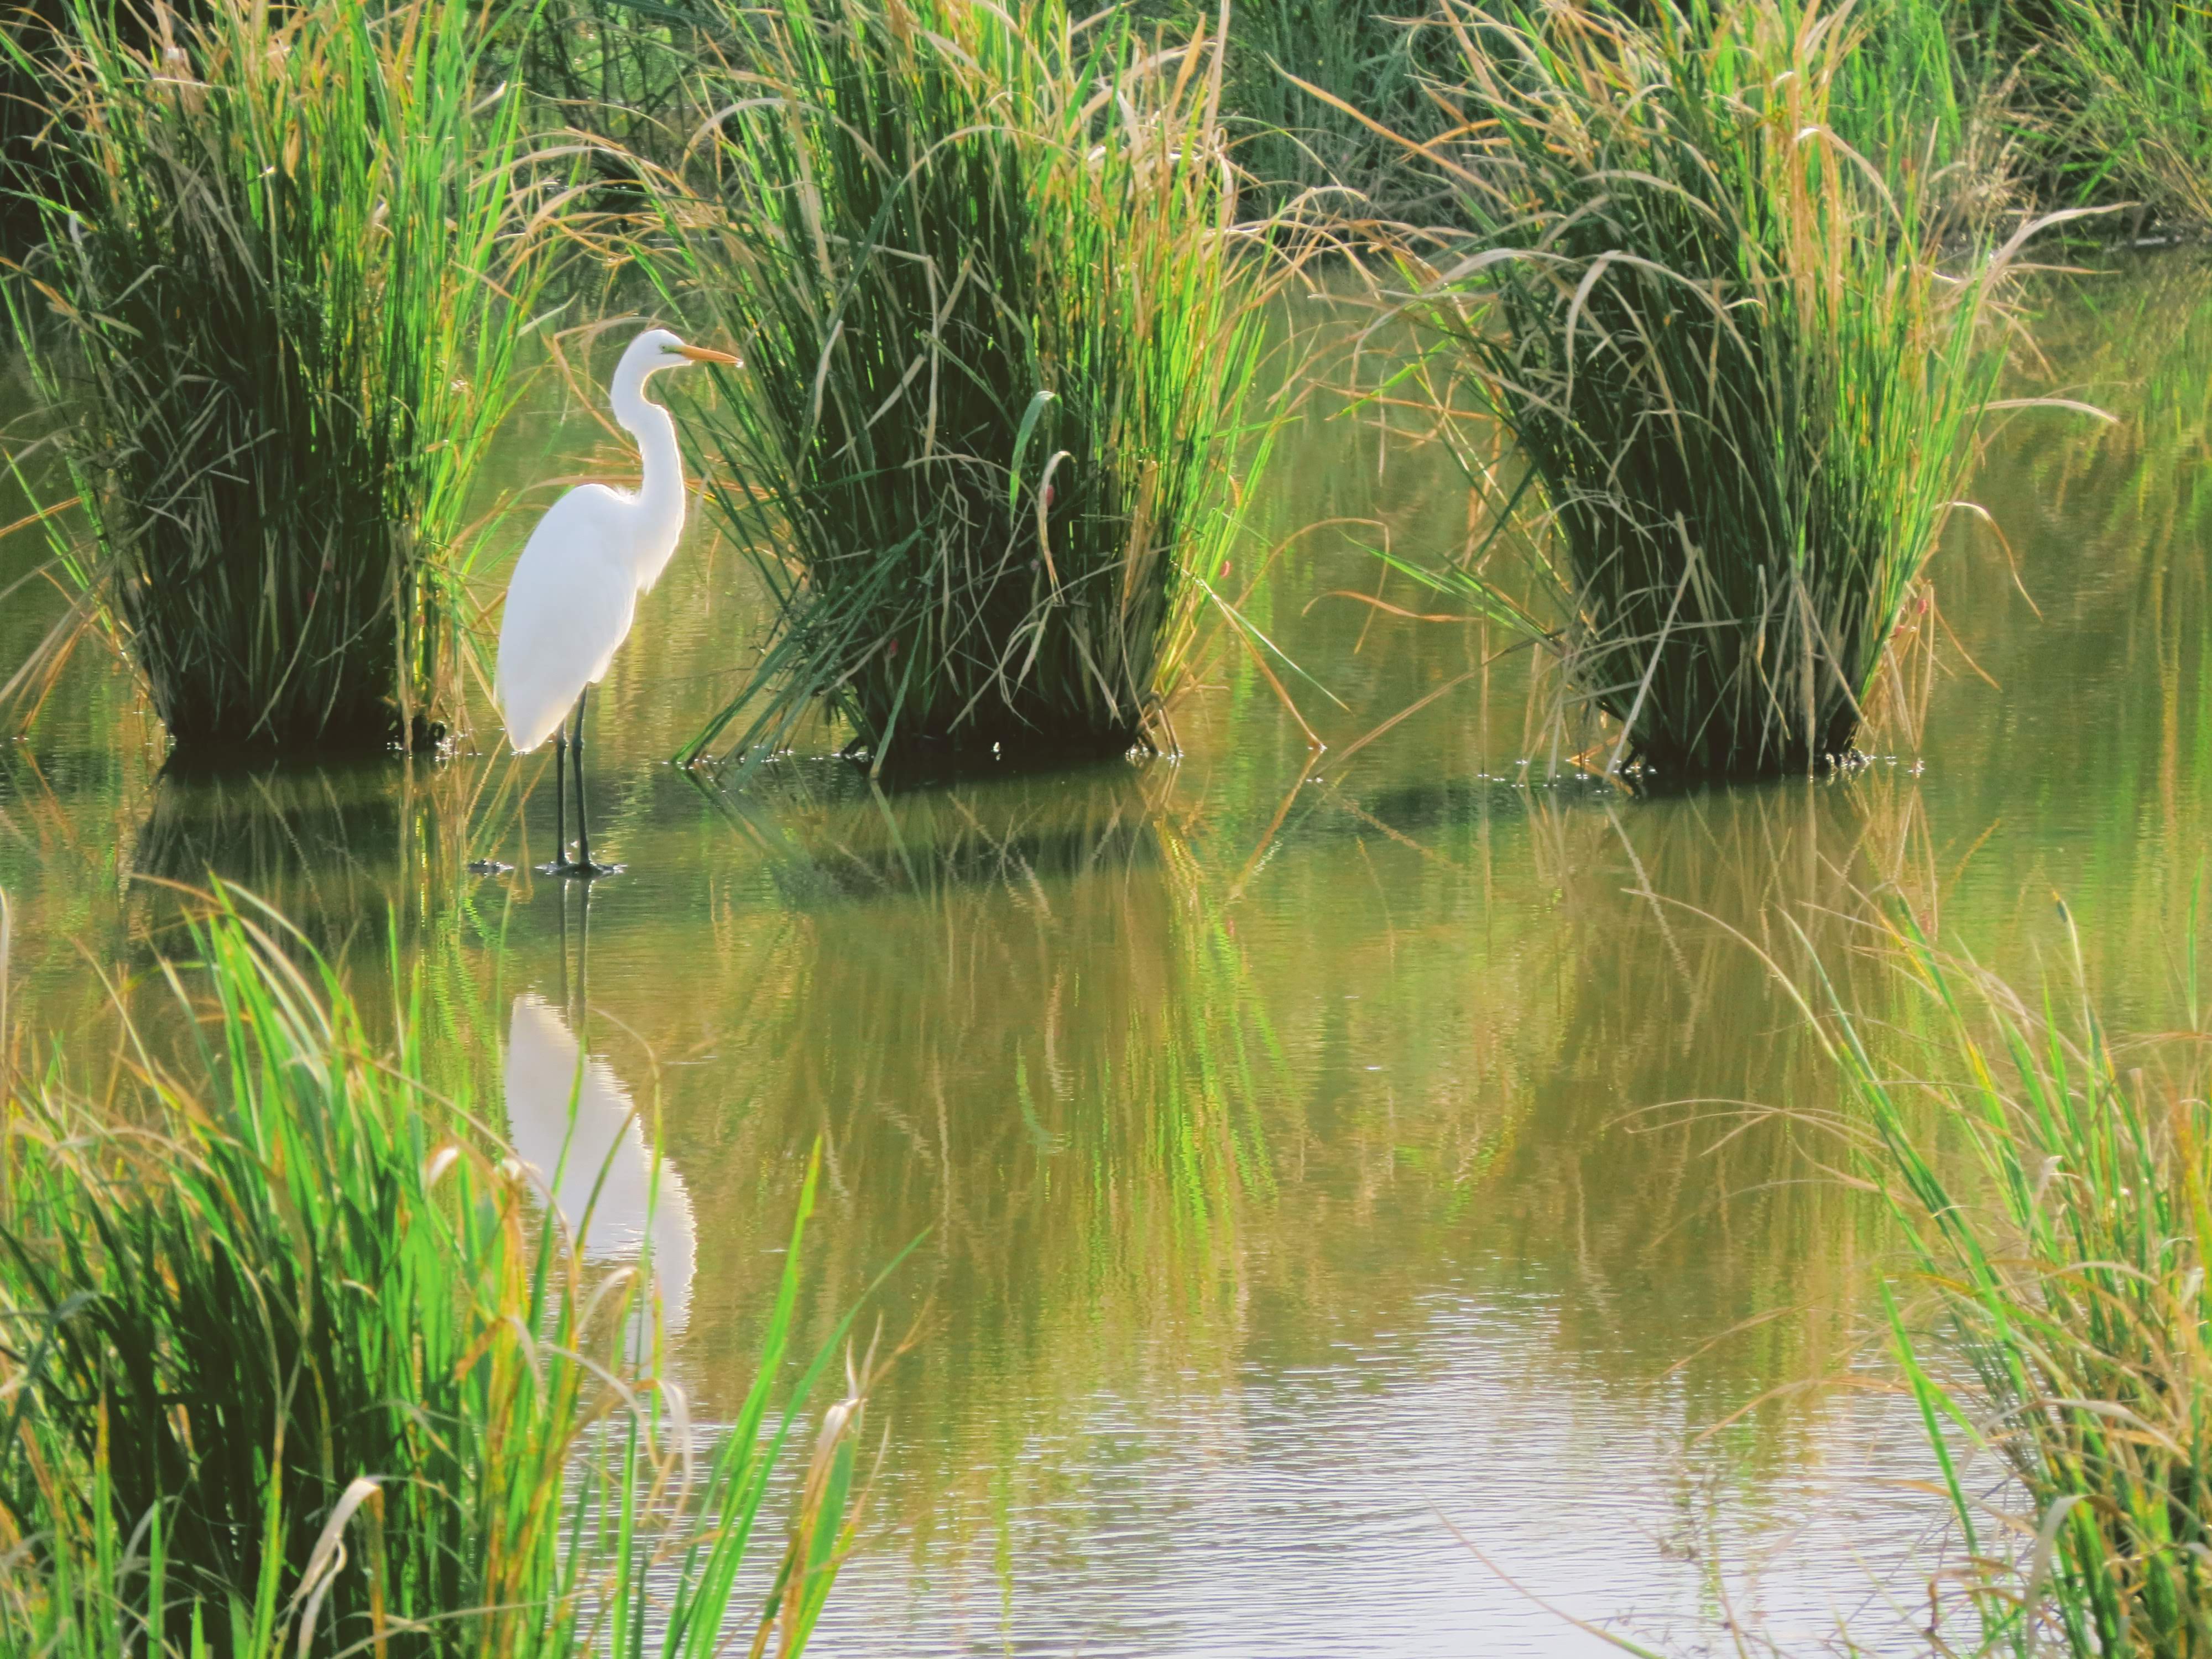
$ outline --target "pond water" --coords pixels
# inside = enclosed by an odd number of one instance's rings
[[[737,1400],[812,1148],[825,1193],[805,1248],[817,1336],[912,1244],[872,1303],[890,1344],[914,1338],[870,1408],[888,1440],[864,1551],[831,1600],[826,1654],[1542,1654],[1606,1650],[1566,1614],[1695,1652],[1735,1616],[1805,1650],[1849,1618],[1873,1635],[1911,1615],[1939,1520],[1909,1483],[1927,1466],[1864,1319],[1887,1244],[1873,1208],[1826,1174],[1835,1085],[1753,942],[1797,972],[1815,950],[1850,997],[1881,1005],[1884,969],[1855,947],[1887,908],[2030,981],[2064,938],[2054,899],[2073,908],[2107,1013],[2120,1027],[2168,1018],[2208,826],[2212,272],[2182,252],[2041,293],[2033,389],[2099,401],[2120,423],[2021,413],[1993,433],[1974,492],[2002,532],[1952,535],[1911,691],[1874,764],[1843,776],[1650,799],[1555,780],[1523,663],[1468,627],[1400,621],[1339,591],[1377,592],[1376,543],[1429,556],[1467,535],[1466,491],[1438,452],[1318,410],[1282,447],[1259,510],[1265,543],[1291,537],[1252,614],[1334,696],[1299,696],[1331,750],[1316,757],[1246,657],[1224,652],[1179,714],[1181,757],[876,792],[823,740],[729,791],[665,762],[735,686],[761,630],[743,562],[696,530],[641,616],[594,712],[594,846],[627,867],[589,892],[531,873],[550,843],[550,757],[499,755],[489,719],[450,762],[164,771],[160,733],[97,641],[80,647],[27,741],[0,749],[0,884],[15,901],[14,1018],[41,1031],[77,1027],[175,939],[176,901],[145,878],[228,874],[276,902],[368,981],[396,945],[442,1039],[477,1058],[527,1150],[584,1052],[586,1132],[628,1184],[588,1243],[610,1257],[635,1246],[647,1141],[621,1119],[639,1101],[670,1163],[654,1233],[681,1369],[708,1413]],[[507,482],[619,466],[581,406],[555,392],[510,445]],[[58,608],[35,586],[0,602],[0,662],[14,663]],[[21,536],[0,544],[0,589],[38,557]],[[1451,689],[1346,759],[1353,741],[1447,684]],[[1432,609],[1401,579],[1382,598]]]

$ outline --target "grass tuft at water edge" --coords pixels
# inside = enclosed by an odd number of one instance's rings
[[[96,0],[68,0],[52,41],[0,41],[51,93],[35,203],[46,238],[15,274],[9,304],[84,515],[52,520],[60,570],[128,652],[172,736],[182,744],[317,750],[418,741],[450,717],[458,691],[467,492],[493,430],[518,393],[517,352],[548,273],[519,87],[491,82],[490,51],[528,8],[483,10],[455,0],[319,0],[284,9],[227,0],[179,13],[157,4],[143,50]]]
[[[0,1132],[0,1650],[94,1659],[132,1654],[272,1659],[343,1655],[708,1656],[732,1641],[800,1653],[853,1538],[860,1399],[836,1407],[813,1451],[789,1530],[763,1556],[769,1486],[831,1348],[787,1375],[810,1174],[752,1386],[731,1425],[698,1425],[661,1364],[658,1300],[641,1271],[586,1266],[581,1243],[548,1206],[544,1182],[457,1098],[431,1087],[421,993],[401,990],[396,1036],[376,1042],[337,975],[268,911],[221,890],[197,937],[201,959],[161,970],[188,1019],[170,1048],[125,1019],[113,1078],[77,1078],[59,1059],[18,1073]]]
[[[1996,246],[1977,235],[1978,206],[1945,183],[1941,154],[1854,150],[1838,126],[1871,134],[1876,123],[1838,100],[1861,35],[1848,9],[1747,0],[1719,9],[1573,4],[1527,10],[1449,0],[1463,52],[1462,96],[1489,116],[1443,153],[1477,233],[1435,240],[1407,258],[1415,295],[1400,307],[1427,331],[1429,396],[1442,407],[1476,406],[1512,440],[1504,460],[1470,453],[1467,465],[1501,531],[1458,562],[1419,571],[1555,653],[1574,711],[1604,717],[1603,755],[1670,778],[1747,776],[1805,769],[1848,754],[1875,699],[1887,647],[1963,486],[1974,439],[2003,362],[2004,340],[1990,315],[2028,228]]]
[[[1147,38],[1110,14],[1079,23],[1062,0],[1014,8],[943,0],[858,0],[835,11],[790,0],[763,9],[726,6],[720,24],[738,44],[700,88],[712,117],[685,194],[669,210],[683,259],[663,277],[675,303],[711,315],[747,361],[723,379],[729,397],[700,416],[712,501],[770,590],[776,619],[757,670],[684,752],[696,757],[734,726],[739,749],[775,748],[810,708],[826,708],[879,760],[902,742],[1048,755],[1102,754],[1164,738],[1164,709],[1187,666],[1206,585],[1265,459],[1265,442],[1247,443],[1272,261],[1235,222],[1236,188],[1218,118],[1219,40]]]
[[[2206,1106],[2206,1030],[2193,950],[2185,959],[2186,1027],[2140,1045],[2118,1046],[2094,1010],[2070,915],[2071,960],[2042,997],[2023,995],[1977,963],[1943,953],[1909,923],[1900,923],[1888,948],[1918,1007],[1903,1038],[1846,1011],[1830,993],[1805,995],[1875,1136],[1868,1167],[1900,1220],[1934,1322],[1890,1304],[1893,1335],[1952,1504],[1966,1561],[1943,1578],[1979,1632],[1976,1653],[2157,1657],[2202,1653],[2212,1638],[2212,1300],[2205,1276],[2212,1255],[2212,1109]],[[1968,1447],[1996,1453],[2018,1503],[1993,1502],[1959,1456]]]

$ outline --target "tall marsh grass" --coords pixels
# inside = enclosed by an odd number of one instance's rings
[[[118,1076],[72,1080],[57,1066],[18,1075],[0,1148],[0,1650],[91,1658],[112,1655],[708,1655],[732,1640],[801,1651],[851,1536],[857,1399],[832,1410],[777,1567],[755,1560],[769,1483],[797,1422],[770,1416],[771,1393],[784,1384],[809,1178],[755,1381],[736,1420],[709,1443],[657,1364],[657,1313],[645,1278],[590,1267],[531,1174],[458,1102],[429,1088],[420,997],[405,999],[397,1039],[375,1042],[335,975],[270,917],[225,897],[198,935],[203,961],[164,970],[188,1018],[173,1057],[126,1023]]]
[[[1012,8],[950,0],[860,0],[833,9],[790,0],[760,10],[726,4],[719,21],[735,45],[700,93],[714,116],[688,203],[673,209],[684,263],[667,273],[672,298],[712,315],[747,359],[722,408],[700,415],[713,502],[768,583],[778,615],[758,672],[684,750],[696,757],[738,719],[738,746],[777,745],[810,706],[827,707],[878,760],[909,740],[1049,754],[1113,751],[1164,737],[1164,709],[1186,666],[1206,583],[1237,517],[1232,469],[1253,412],[1268,266],[1243,258],[1219,114],[1220,41],[1205,31],[1181,44],[1146,40],[1109,14],[1079,25],[1063,0]],[[1265,445],[1247,447],[1243,490],[1257,479]]]
[[[1411,162],[1404,145],[1388,134],[1432,140],[1458,125],[1457,115],[1435,90],[1457,47],[1430,0],[1273,0],[1273,3],[1239,6],[1231,19],[1229,82],[1224,95],[1238,164],[1261,185],[1279,194],[1318,191],[1307,207],[1357,218],[1379,214],[1427,223],[1435,214],[1449,212],[1453,193],[1431,168]]]
[[[1944,242],[1960,225],[1929,155],[1862,155],[1838,137],[1839,94],[1861,40],[1846,10],[1746,2],[1716,12],[1572,4],[1528,12],[1449,0],[1463,52],[1462,96],[1489,113],[1445,160],[1479,234],[1438,242],[1410,263],[1436,401],[1480,409],[1513,441],[1502,465],[1470,454],[1469,469],[1504,532],[1431,576],[1555,651],[1576,708],[1611,721],[1606,751],[1666,775],[1734,776],[1802,769],[1849,751],[1876,695],[1886,650],[1962,486],[1972,441],[2002,366],[2002,343],[1985,313],[2027,233],[1951,259]]]
[[[2164,223],[2198,230],[2212,224],[2212,20],[2198,7],[2130,4],[2124,0],[2047,0],[2028,69],[2033,113],[2057,175],[2053,187],[2071,200],[2091,204],[2132,202]]]
[[[486,53],[510,16],[451,0],[320,0],[283,9],[228,0],[179,13],[156,6],[151,44],[137,49],[94,0],[69,0],[51,52],[12,40],[7,48],[52,90],[43,147],[52,161],[36,202],[46,240],[25,263],[9,303],[89,527],[89,543],[60,540],[61,567],[141,669],[158,713],[178,742],[289,748],[375,744],[433,735],[456,695],[466,495],[492,432],[518,392],[516,354],[548,269],[544,240],[532,232],[523,97],[514,83],[490,84]]]
[[[2212,1298],[2205,1278],[2212,1256],[2212,1109],[2206,1104],[2206,1023],[2193,953],[2185,964],[2186,1029],[2132,1051],[2115,1046],[2089,1000],[2075,940],[2070,976],[2036,1000],[1907,932],[1894,952],[1926,1017],[1911,1028],[1920,1044],[1899,1064],[1893,1040],[1840,1011],[1826,1021],[1830,1042],[1880,1141],[1875,1165],[1932,1294],[1938,1318],[1932,1337],[1898,1316],[1895,1335],[1952,1498],[1970,1561],[1949,1582],[1972,1602],[1984,1652],[2172,1656],[2204,1653],[2212,1638]],[[1991,1504],[1955,1460],[1954,1442],[1995,1450],[2012,1475],[2024,1510]]]

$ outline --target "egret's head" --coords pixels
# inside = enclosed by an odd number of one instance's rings
[[[667,329],[655,328],[645,331],[635,337],[626,350],[621,368],[635,370],[641,376],[667,368],[685,367],[704,362],[737,367],[741,360],[731,354],[690,345]]]

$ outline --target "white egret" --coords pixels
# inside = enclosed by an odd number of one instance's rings
[[[667,410],[644,397],[647,379],[664,369],[704,362],[738,366],[733,356],[687,344],[673,333],[656,327],[639,334],[626,349],[611,379],[611,405],[615,420],[638,441],[641,472],[634,493],[594,483],[571,489],[549,508],[530,536],[510,578],[496,662],[495,692],[510,743],[518,754],[532,752],[550,737],[556,743],[556,848],[547,872],[593,877],[606,869],[592,863],[584,793],[584,730],[588,690],[601,680],[632,625],[638,595],[652,588],[674,551],[685,516],[685,485],[674,422]],[[563,805],[564,761],[573,748],[579,831],[578,857],[568,860]],[[574,711],[573,737],[562,729],[570,708]]]

